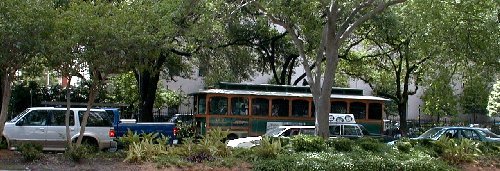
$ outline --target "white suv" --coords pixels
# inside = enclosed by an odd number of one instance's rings
[[[2,138],[7,141],[9,149],[13,150],[22,143],[37,143],[42,145],[44,150],[57,151],[61,151],[65,150],[66,144],[66,138],[65,115],[67,108],[41,107],[34,108],[29,108],[10,121],[6,122]],[[91,109],[84,135],[83,142],[87,143],[100,149],[116,148],[115,135],[112,123],[113,116],[111,116],[101,109]],[[70,108],[70,132],[71,140],[74,141],[78,138],[80,130],[80,123],[87,108]]]
[[[290,137],[301,134],[310,135],[314,135],[315,131],[315,126],[280,126],[275,128],[274,128],[266,132],[263,136],[274,137]],[[232,140],[229,140],[226,145],[229,147],[240,148],[250,148],[259,145],[262,138],[262,136],[257,136],[259,137],[250,137],[240,138]]]

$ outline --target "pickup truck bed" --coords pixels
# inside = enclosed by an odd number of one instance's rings
[[[177,143],[176,137],[177,129],[174,123],[166,122],[150,122],[138,123],[134,120],[124,119],[126,120],[120,120],[120,113],[118,109],[114,108],[104,109],[110,114],[112,114],[114,119],[113,124],[116,136],[116,137],[120,137],[125,136],[128,130],[130,130],[139,134],[146,133],[144,134],[154,133],[158,133],[160,137],[161,135],[166,136],[170,138],[169,140],[172,145]]]

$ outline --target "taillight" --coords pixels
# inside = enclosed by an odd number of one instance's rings
[[[115,130],[114,129],[110,129],[109,133],[109,137],[115,137]]]
[[[173,135],[176,136],[179,131],[179,128],[175,127],[174,127],[173,131]]]

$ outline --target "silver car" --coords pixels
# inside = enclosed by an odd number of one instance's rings
[[[35,108],[29,108],[11,120],[5,123],[5,127],[3,133],[3,138],[7,143],[9,149],[13,150],[22,143],[36,143],[43,146],[43,150],[56,151],[63,151],[66,147],[66,135],[65,118],[66,108],[42,107],[37,107]],[[116,148],[116,143],[114,140],[114,130],[112,124],[112,118],[103,109],[91,109],[84,135],[84,142],[101,149]],[[70,108],[70,137],[73,142],[78,138],[80,131],[80,125],[86,108]]]
[[[427,131],[418,137],[413,139],[424,139],[437,140],[444,137],[451,138],[462,139],[462,138],[480,141],[485,142],[500,142],[500,136],[497,135],[485,128],[467,127],[436,127]]]

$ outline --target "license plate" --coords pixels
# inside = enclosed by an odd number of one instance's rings
[[[173,140],[173,144],[178,144],[178,140]]]

